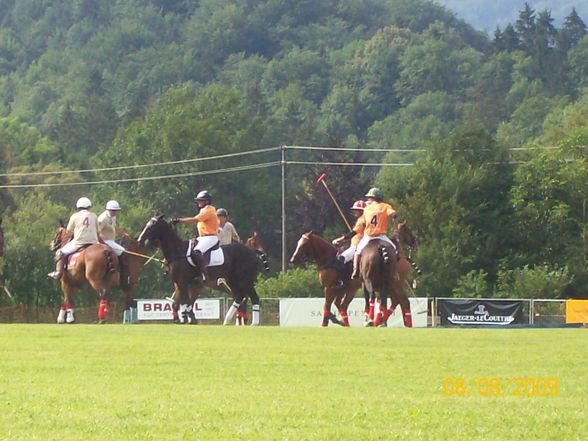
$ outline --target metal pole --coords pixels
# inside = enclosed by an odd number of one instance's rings
[[[286,247],[286,153],[286,146],[282,145],[281,148],[281,223],[282,245],[282,271],[286,270],[287,255],[286,257],[287,250]]]

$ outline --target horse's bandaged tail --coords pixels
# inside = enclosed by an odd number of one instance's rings
[[[112,251],[110,250],[105,250],[103,251],[106,259],[106,267],[109,272],[113,272],[117,270],[116,269],[112,258]]]

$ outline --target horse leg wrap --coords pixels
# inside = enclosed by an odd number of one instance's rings
[[[66,311],[64,306],[62,304],[62,308],[61,306],[57,319],[57,323],[59,324],[61,324],[65,323]]]
[[[375,305],[374,301],[372,300],[370,300],[369,305],[368,317],[371,321],[372,320],[374,319]]]
[[[375,327],[380,326],[383,317],[381,312],[380,312],[376,315],[374,323]]]
[[[258,326],[260,323],[260,308],[259,304],[256,304],[252,305],[252,321],[251,326]]]
[[[339,311],[341,317],[343,321],[343,326],[349,327],[350,326],[349,321],[347,310],[340,308]]]
[[[123,324],[129,324],[131,323],[130,314],[130,310],[124,310],[123,315]]]
[[[74,312],[74,308],[69,304],[67,304],[65,305],[66,315],[66,323],[73,323],[75,320]]]
[[[239,305],[237,302],[233,302],[233,303],[227,312],[224,320],[223,325],[229,325],[232,321],[235,315],[238,310]]]
[[[99,305],[98,317],[99,321],[103,321],[107,319],[108,315],[109,307],[107,300],[103,299],[101,299]]]
[[[321,326],[323,327],[327,327],[329,322],[330,312],[330,311],[325,309],[323,312],[323,317]]]

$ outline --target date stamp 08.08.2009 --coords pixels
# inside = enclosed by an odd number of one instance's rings
[[[559,383],[556,377],[511,377],[513,378],[482,377],[467,379],[463,377],[448,377],[443,380],[443,392],[445,397],[472,397],[476,396],[497,398],[510,396],[517,397],[553,397],[557,396],[559,388]]]

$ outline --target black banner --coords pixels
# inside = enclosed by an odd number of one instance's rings
[[[525,323],[523,319],[523,301],[501,300],[488,300],[440,299],[438,302],[438,309],[442,326],[478,326],[482,325],[499,326],[504,326],[514,324],[521,324]]]

